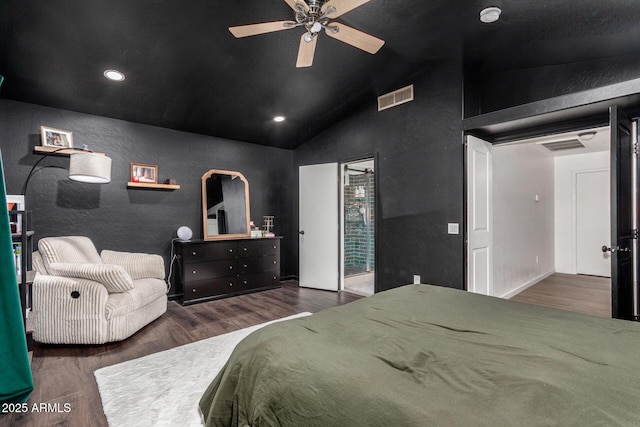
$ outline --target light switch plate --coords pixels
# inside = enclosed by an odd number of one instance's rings
[[[448,234],[459,234],[459,224],[457,223],[448,223]]]

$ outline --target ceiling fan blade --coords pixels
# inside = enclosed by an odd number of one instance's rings
[[[318,37],[314,37],[310,42],[305,42],[305,35],[308,33],[304,33],[300,40],[299,50],[297,60],[296,67],[300,68],[303,67],[310,67],[313,63],[314,54],[317,41]]]
[[[330,18],[335,18],[340,16],[370,1],[371,0],[331,0],[323,5],[321,9],[322,13],[326,12],[327,8],[332,5],[336,10],[334,13],[330,14]]]
[[[377,53],[380,48],[384,45],[384,41],[368,34],[342,24],[332,22],[327,26],[329,27],[325,32],[328,36],[336,39],[372,54]],[[334,31],[330,28],[335,28],[339,31]]]
[[[305,12],[309,12],[309,7],[305,1],[301,0],[283,0],[295,11],[297,11],[296,5],[299,4],[301,5]]]
[[[272,21],[263,23],[251,24],[229,27],[229,31],[237,38],[239,38],[256,35],[279,31],[289,29],[294,27],[296,23],[292,21]]]

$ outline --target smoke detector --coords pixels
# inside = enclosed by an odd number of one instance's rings
[[[501,9],[497,7],[490,7],[483,9],[480,13],[480,20],[484,23],[492,23],[498,21],[499,18],[501,13]]]

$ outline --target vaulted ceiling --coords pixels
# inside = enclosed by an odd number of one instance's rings
[[[595,1],[585,0],[560,1],[528,0],[371,0],[335,20],[384,40],[385,44],[374,56],[320,33],[312,67],[295,68],[302,28],[236,39],[227,27],[260,22],[293,19],[293,10],[284,0],[55,0],[4,0],[0,5],[0,72],[5,78],[0,97],[179,130],[285,148],[294,148],[366,104],[375,109],[375,97],[391,90],[417,72],[440,61],[461,60],[479,72],[503,71],[640,53],[640,9],[636,0]],[[500,21],[486,25],[478,19],[480,10],[490,5],[503,8]],[[127,79],[118,83],[103,78],[104,69],[122,70]],[[271,119],[278,114],[287,118],[278,124]]]

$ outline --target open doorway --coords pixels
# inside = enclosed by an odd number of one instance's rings
[[[341,269],[341,281],[343,290],[365,296],[373,295],[375,291],[375,212],[376,192],[375,163],[373,158],[342,163],[341,168],[341,213],[342,219],[341,240],[342,244]]]
[[[574,277],[569,288],[593,282],[589,277],[599,276],[605,279],[596,281],[610,289],[611,264],[609,254],[602,251],[602,247],[610,247],[610,131],[608,126],[580,131],[547,136],[491,146],[485,143],[488,152],[484,155],[477,149],[469,154],[469,176],[473,175],[473,165],[479,170],[477,182],[470,181],[468,187],[474,203],[468,201],[469,237],[476,237],[483,230],[493,230],[486,246],[471,247],[468,257],[469,290],[509,298],[541,283],[552,284],[559,293],[554,296],[551,287],[545,287],[544,297],[571,299],[575,304],[576,296],[562,295],[562,287],[556,286],[562,274],[563,283]],[[597,293],[604,299],[602,303],[610,307],[610,291]],[[479,195],[484,195],[488,203],[479,203],[475,212],[470,208],[479,200]],[[490,212],[490,219],[479,223],[479,214]],[[588,296],[592,291],[575,289],[577,295]],[[486,223],[484,228],[477,225]]]

